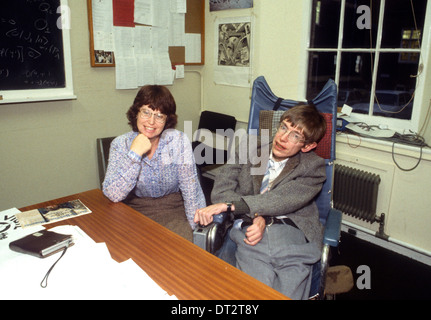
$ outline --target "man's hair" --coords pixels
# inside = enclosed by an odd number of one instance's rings
[[[280,124],[285,120],[289,122],[291,126],[303,131],[305,138],[305,145],[313,142],[317,143],[322,139],[325,134],[326,130],[326,121],[322,114],[319,112],[313,104],[299,104],[285,111],[280,119]]]

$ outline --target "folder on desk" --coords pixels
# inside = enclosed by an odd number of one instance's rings
[[[9,244],[9,248],[14,251],[28,254],[42,258],[44,258],[62,250],[67,247],[73,245],[73,239],[71,235],[62,234],[47,230],[41,230],[34,233],[14,241]]]
[[[91,213],[91,210],[82,203],[79,199],[75,199],[63,203],[47,206],[42,208],[34,209],[22,212],[16,213],[15,216],[18,220],[21,227],[26,228],[32,226],[41,225],[55,222],[67,219],[74,218],[86,214]]]

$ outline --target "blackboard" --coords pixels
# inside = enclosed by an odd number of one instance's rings
[[[62,31],[61,0],[2,0],[0,7],[0,90],[18,90],[66,88],[66,77]]]

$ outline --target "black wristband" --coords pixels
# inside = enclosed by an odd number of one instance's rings
[[[232,212],[231,207],[232,207],[232,203],[229,202],[225,204],[227,204],[227,211],[225,211],[229,214]]]

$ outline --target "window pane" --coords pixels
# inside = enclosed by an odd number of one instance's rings
[[[386,2],[384,22],[381,48],[418,48],[422,35],[426,9],[426,0],[392,0]],[[417,29],[415,29],[415,20],[416,18]]]
[[[373,114],[387,117],[391,117],[401,119],[410,119],[411,117],[413,103],[412,94],[414,93],[416,82],[416,77],[414,77],[418,71],[418,63],[403,63],[400,59],[403,54],[399,53],[382,53],[380,56],[376,87],[376,102]]]
[[[308,81],[307,86],[307,99],[310,100],[314,98],[322,89],[326,83],[330,78],[335,80],[336,62],[336,52],[310,52],[309,55]]]
[[[343,53],[341,59],[340,78],[339,82],[338,107],[341,107],[346,104],[352,107],[354,112],[364,113],[368,114],[370,98],[372,71],[372,66],[371,62],[374,57],[371,53],[350,53]]]
[[[310,48],[337,48],[338,44],[339,23],[340,15],[340,0],[319,0],[321,1],[314,0],[313,5],[311,25],[311,31]]]
[[[377,35],[380,6],[380,0],[376,1],[364,0],[346,0],[344,20],[344,27],[343,48],[375,48]],[[365,6],[366,10],[370,11],[364,11],[360,10],[357,14],[357,10],[359,6]],[[372,30],[366,28],[362,28],[363,25],[367,25],[368,22]],[[359,23],[361,28],[357,27]]]

